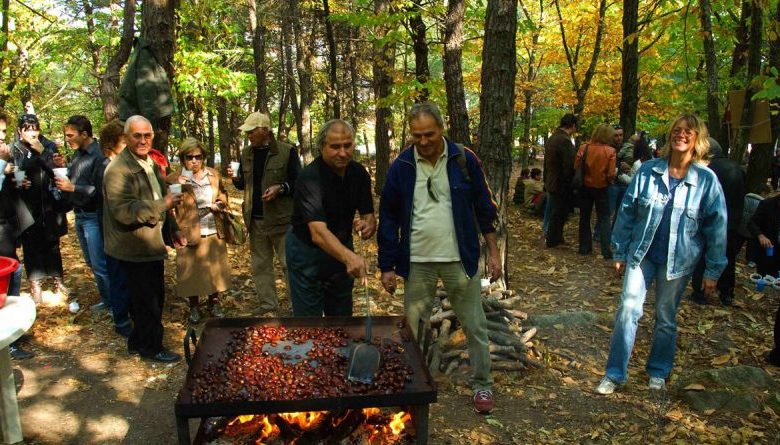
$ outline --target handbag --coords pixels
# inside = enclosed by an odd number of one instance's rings
[[[588,152],[589,144],[586,145],[579,167],[575,171],[574,176],[572,180],[572,191],[576,194],[583,188],[584,184],[584,177],[586,169],[586,159]]]
[[[240,217],[230,211],[227,211],[214,214],[217,222],[217,234],[220,239],[224,239],[228,244],[239,245],[243,244],[246,241],[247,235],[246,229],[240,220]]]

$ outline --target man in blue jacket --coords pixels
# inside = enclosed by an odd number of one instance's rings
[[[487,267],[493,281],[503,274],[494,228],[497,212],[497,206],[487,185],[480,161],[474,153],[445,138],[443,120],[437,107],[429,102],[412,106],[409,122],[413,145],[402,152],[390,167],[381,196],[378,238],[379,252],[379,266],[382,272],[382,285],[392,294],[396,287],[396,273],[405,279],[405,314],[415,335],[420,319],[428,324],[438,279],[442,280],[454,310],[467,336],[469,356],[473,371],[474,407],[477,412],[488,413],[493,407],[486,317],[482,308],[478,267],[480,252],[479,232],[484,236],[489,253]]]

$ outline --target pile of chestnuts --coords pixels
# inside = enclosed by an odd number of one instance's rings
[[[196,403],[286,400],[301,400],[313,398],[339,397],[352,395],[391,394],[402,391],[407,382],[411,382],[413,371],[405,361],[403,345],[385,338],[379,349],[382,356],[380,368],[370,384],[349,381],[346,377],[348,362],[344,354],[351,342],[348,334],[341,328],[292,328],[265,326],[255,326],[232,331],[225,347],[217,358],[208,353],[208,359],[201,369],[193,374],[189,388]],[[292,345],[306,345],[304,349]]]

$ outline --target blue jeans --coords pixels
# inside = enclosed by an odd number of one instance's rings
[[[344,271],[331,274],[322,274],[320,269],[330,261],[337,261],[317,247],[309,246],[298,238],[290,228],[285,238],[285,248],[293,316],[352,316],[352,291],[354,283],[354,279]],[[349,242],[348,248],[352,247]]]
[[[121,267],[120,260],[105,254],[110,280],[110,286],[111,310],[115,326],[119,330],[129,335],[131,327],[131,323],[129,315],[129,303],[128,274],[125,268]]]
[[[104,250],[103,238],[99,219],[97,212],[83,212],[75,211],[75,227],[77,235],[84,257],[86,263],[92,270],[95,277],[97,288],[102,302],[109,307],[111,303],[110,296],[110,283]]]
[[[7,294],[9,295],[16,296],[20,295],[20,290],[22,275],[22,265],[20,264],[17,268],[11,275],[9,279]]]
[[[633,348],[638,322],[643,312],[643,306],[648,289],[654,281],[656,286],[655,323],[653,331],[652,345],[646,367],[649,377],[658,377],[666,379],[671,371],[676,350],[676,338],[677,334],[676,315],[680,300],[690,278],[690,275],[671,280],[666,279],[666,264],[659,265],[646,258],[636,267],[628,267],[625,273],[620,305],[617,310],[606,369],[606,377],[619,384],[624,384],[627,380],[629,358]]]

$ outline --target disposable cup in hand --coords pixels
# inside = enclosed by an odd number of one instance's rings
[[[230,164],[233,174],[232,176],[235,178],[239,176],[239,173],[240,163],[235,161],[230,162]]]
[[[14,179],[17,185],[18,186],[22,186],[22,184],[25,178],[26,178],[26,174],[24,170],[17,170],[15,171],[14,172]]]
[[[774,255],[774,247],[772,246],[766,248],[766,256],[771,257]]]
[[[169,185],[169,191],[172,193],[181,193],[182,191],[182,185],[180,184],[173,184]]]
[[[52,168],[53,172],[55,176],[55,177],[62,178],[67,178],[68,170],[67,168]]]
[[[763,279],[760,279],[756,281],[756,291],[763,292],[767,282]]]

